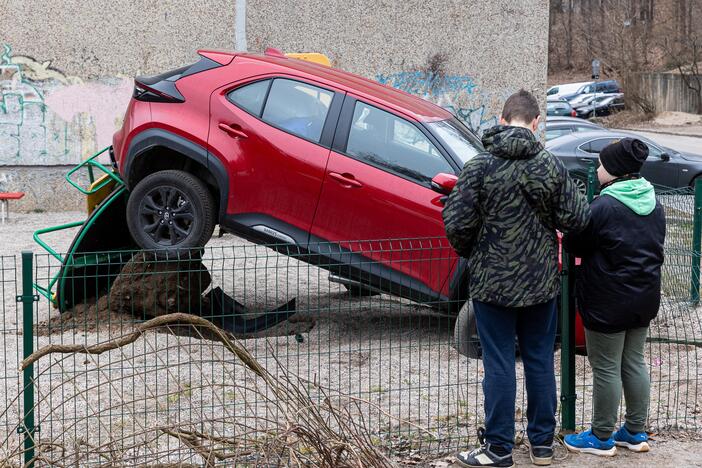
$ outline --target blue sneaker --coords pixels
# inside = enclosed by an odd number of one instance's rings
[[[614,456],[616,453],[615,441],[611,437],[607,440],[603,441],[596,437],[592,432],[592,429],[578,434],[570,434],[565,436],[564,441],[566,446],[570,451],[584,453],[588,453],[603,456]]]
[[[646,432],[632,433],[626,429],[624,424],[620,429],[614,433],[613,438],[617,446],[626,447],[626,448],[635,452],[647,452],[651,449],[648,443],[648,436]]]

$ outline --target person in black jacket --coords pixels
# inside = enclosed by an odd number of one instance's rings
[[[645,428],[649,401],[650,381],[644,358],[644,347],[650,321],[657,316],[661,298],[661,267],[664,259],[665,217],[662,206],[656,199],[653,186],[637,174],[648,155],[648,147],[638,139],[625,138],[602,149],[597,175],[602,185],[601,196],[591,204],[591,221],[582,233],[564,236],[564,246],[570,253],[582,258],[582,265],[577,277],[576,290],[579,308],[585,328],[588,357],[592,367],[594,383],[592,429],[585,432],[566,436],[565,443],[570,450],[608,456],[615,455],[617,445],[641,452],[649,450]],[[625,424],[613,435],[623,386],[626,403]]]

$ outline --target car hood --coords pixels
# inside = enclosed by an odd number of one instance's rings
[[[702,154],[688,153],[680,153],[674,152],[680,155],[679,156],[686,160],[696,162],[701,162],[702,164]]]

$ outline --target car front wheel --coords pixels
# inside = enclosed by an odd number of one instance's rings
[[[171,250],[203,247],[211,237],[215,223],[215,203],[212,195],[204,183],[196,177],[186,172],[177,170],[165,170],[151,174],[139,182],[130,194],[127,204],[127,223],[131,234],[140,247],[150,250]]]

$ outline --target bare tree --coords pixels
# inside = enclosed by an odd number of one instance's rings
[[[697,113],[702,114],[702,35],[698,34],[690,34],[672,43],[675,46],[668,51],[671,62],[680,75],[684,84],[695,96],[697,101],[696,105],[697,109]]]

